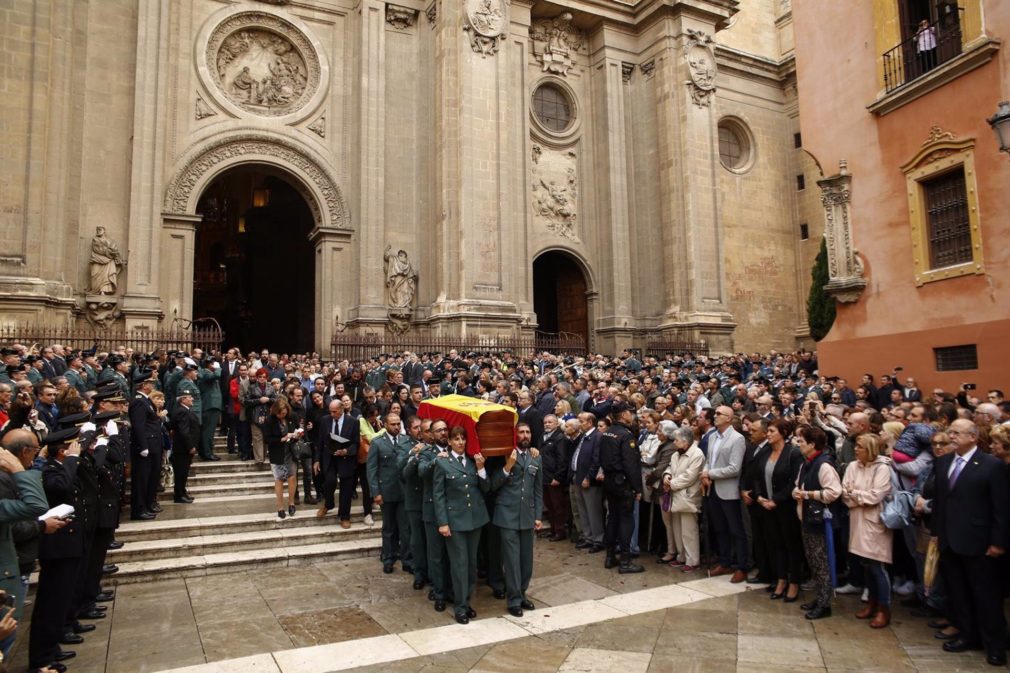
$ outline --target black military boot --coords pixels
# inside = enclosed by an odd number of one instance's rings
[[[618,566],[619,564],[617,557],[616,552],[613,548],[607,548],[606,552],[606,556],[604,566],[607,569],[611,569]]]
[[[632,562],[631,554],[627,552],[623,552],[621,555],[619,570],[620,575],[621,574],[643,573],[646,569],[641,565]]]

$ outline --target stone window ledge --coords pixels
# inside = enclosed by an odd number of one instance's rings
[[[977,68],[990,61],[1001,46],[1001,39],[983,37],[965,46],[963,53],[929,72],[909,82],[888,94],[882,95],[875,101],[867,106],[868,110],[878,116],[883,116]]]

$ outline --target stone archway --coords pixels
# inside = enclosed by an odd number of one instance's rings
[[[210,140],[191,151],[182,161],[167,189],[164,202],[164,213],[194,215],[199,195],[214,178],[229,168],[246,163],[256,163],[277,166],[293,176],[313,212],[318,229],[344,229],[350,227],[345,201],[335,179],[323,161],[307,148],[285,137],[259,132],[241,132]]]
[[[279,169],[303,198],[310,209],[314,225],[309,237],[314,249],[315,268],[314,345],[317,351],[325,350],[332,331],[333,322],[342,313],[342,307],[356,303],[353,291],[358,261],[351,252],[352,230],[345,200],[330,168],[315,152],[295,140],[267,132],[244,130],[206,141],[197,146],[179,161],[166,190],[163,203],[161,239],[161,258],[170,262],[160,264],[160,278],[163,312],[168,320],[193,318],[193,288],[196,229],[201,220],[196,208],[200,197],[215,179],[235,167],[252,164]]]
[[[540,330],[547,332],[565,332],[581,336],[589,348],[594,345],[593,312],[596,294],[593,289],[593,280],[585,261],[579,256],[566,249],[547,249],[535,255],[532,267],[533,289],[533,303]]]

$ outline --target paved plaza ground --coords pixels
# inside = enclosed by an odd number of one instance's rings
[[[437,614],[423,592],[412,590],[410,576],[399,571],[385,576],[376,557],[125,584],[119,587],[116,600],[69,664],[71,673],[143,673],[183,668],[194,673],[318,673],[341,670],[381,673],[414,672],[621,672],[851,673],[869,671],[920,673],[991,670],[980,653],[945,654],[924,621],[897,607],[891,627],[876,632],[852,616],[859,604],[855,596],[838,597],[833,618],[809,623],[796,605],[770,600],[764,591],[695,573],[685,574],[645,559],[647,573],[623,576],[602,567],[602,555],[578,552],[568,543],[537,540],[535,574],[529,595],[539,608],[518,619],[506,615],[503,602],[494,599],[488,586],[480,585],[473,605],[480,617],[467,626],[455,625],[450,610]],[[21,637],[13,656],[13,672],[26,670],[26,638]],[[308,506],[298,516],[311,516]]]

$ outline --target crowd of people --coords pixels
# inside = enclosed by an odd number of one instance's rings
[[[397,561],[440,612],[450,604],[460,624],[477,617],[469,601],[480,578],[514,615],[536,608],[526,595],[532,573],[534,537],[569,543],[622,573],[643,573],[645,557],[685,573],[708,573],[734,583],[766,584],[769,599],[798,604],[808,620],[831,617],[835,594],[860,593],[865,604],[856,615],[875,629],[889,625],[893,594],[927,621],[948,652],[983,649],[989,664],[1005,665],[1007,637],[1002,605],[1006,561],[1010,406],[997,389],[978,400],[973,386],[925,394],[897,369],[876,379],[868,373],[854,390],[844,379],[821,374],[812,352],[708,356],[641,354],[520,357],[510,352],[384,353],[363,362],[325,362],[315,354],[166,352],[135,354],[127,348],[71,352],[56,344],[41,349],[14,344],[2,351],[6,368],[0,375],[1,472],[13,477],[10,514],[0,505],[0,525],[29,525],[35,535],[14,535],[0,550],[19,562],[17,578],[27,578],[38,557],[41,570],[30,642],[31,667],[61,670],[70,653],[58,645],[78,641],[111,595],[100,588],[105,552],[112,544],[128,472],[130,518],[143,521],[157,517],[163,472],[171,465],[174,503],[192,503],[186,484],[192,459],[214,461],[214,433],[226,433],[228,451],[273,472],[278,519],[294,516],[301,501],[318,506],[317,517],[336,509],[339,526],[351,528],[353,501],[360,498],[365,525],[373,525],[373,506],[382,509],[382,570],[393,573]],[[466,429],[419,416],[421,402],[446,395],[476,396],[517,410],[515,451],[491,458],[469,447]],[[27,584],[2,587],[18,600],[10,621],[18,619]],[[74,516],[40,517],[60,503],[73,506]]]

